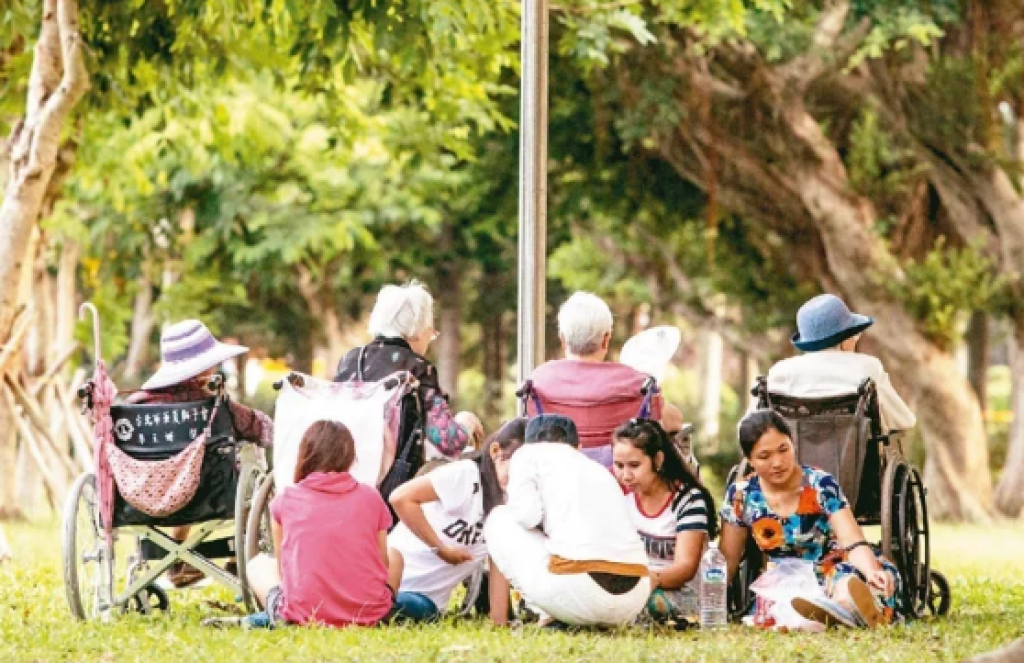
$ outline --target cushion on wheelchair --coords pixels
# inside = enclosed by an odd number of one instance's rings
[[[210,433],[202,444],[198,484],[182,507],[167,515],[153,516],[130,504],[118,490],[115,497],[114,526],[137,525],[166,526],[193,524],[208,520],[230,518],[233,514],[238,471],[236,464],[234,430],[229,408],[226,399],[218,409],[214,398],[208,400],[180,403],[116,405],[111,408],[115,445],[131,459],[146,462],[164,462],[181,455],[201,436],[209,424]]]

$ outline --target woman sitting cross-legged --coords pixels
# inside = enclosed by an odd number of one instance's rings
[[[770,410],[760,410],[747,415],[739,424],[739,439],[744,455],[754,471],[753,475],[729,486],[721,512],[722,526],[721,550],[727,560],[730,577],[734,575],[742,556],[747,536],[751,536],[771,562],[786,558],[802,559],[812,564],[826,596],[795,598],[792,606],[806,618],[829,625],[837,623],[852,627],[871,627],[892,622],[896,617],[895,606],[899,577],[895,566],[868,544],[837,481],[823,470],[797,464],[790,428],[781,416]]]
[[[389,536],[390,583],[398,588],[396,617],[400,620],[427,621],[438,618],[447,606],[453,589],[482,566],[488,554],[482,530],[484,521],[494,507],[503,503],[510,458],[524,443],[526,418],[518,418],[508,422],[484,443],[483,451],[473,457],[445,464],[401,486],[392,493],[390,501],[401,522]],[[507,624],[509,590],[508,583],[492,564],[488,576],[491,615],[494,623]]]
[[[374,625],[384,620],[392,610],[393,593],[387,582],[387,532],[393,521],[382,496],[373,487],[358,483],[348,472],[355,459],[355,445],[350,432],[343,424],[331,421],[317,421],[306,431],[300,444],[295,472],[295,484],[287,488],[270,503],[275,557],[259,554],[248,564],[248,577],[253,591],[269,616],[271,624],[282,622],[302,624],[314,623],[332,626]]]
[[[635,418],[617,429],[612,439],[613,471],[622,486],[630,492],[625,497],[628,511],[646,547],[652,592],[642,616],[658,623],[673,622],[677,624],[692,623],[698,614],[699,588],[695,579],[707,542],[715,537],[717,525],[713,499],[707,489],[695,478],[681,458],[675,446],[657,421]]]

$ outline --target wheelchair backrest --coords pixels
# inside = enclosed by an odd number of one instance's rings
[[[881,429],[875,388],[871,379],[866,379],[856,393],[825,398],[802,398],[768,391],[766,379],[761,377],[752,392],[758,399],[758,409],[770,408],[782,416],[791,427],[799,463],[820,468],[836,478],[855,512],[862,485],[866,461],[873,453],[877,458]]]
[[[219,408],[215,396],[205,400],[177,403],[141,404],[127,404],[113,405],[110,410],[115,444],[132,457],[168,456],[179,452],[200,436],[213,416],[210,438],[206,441],[207,446],[234,439],[234,428],[227,399],[223,399]]]

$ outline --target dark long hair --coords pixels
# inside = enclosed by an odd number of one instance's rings
[[[508,458],[524,444],[527,418],[519,417],[508,421],[484,441],[482,449],[469,455],[478,465],[480,470],[484,515],[487,516],[494,507],[504,503],[504,492],[498,480],[496,468],[493,459],[490,454],[490,448],[493,443],[497,443],[504,457]]]
[[[347,472],[351,467],[355,459],[355,444],[350,431],[343,423],[333,421],[321,420],[312,424],[303,436],[299,446],[294,476],[294,480],[297,484],[314,472]]]
[[[738,436],[740,446],[745,457],[749,459],[754,447],[769,430],[774,430],[792,440],[792,430],[784,418],[774,410],[765,409],[755,411],[748,414],[741,420],[738,426]]]
[[[657,453],[662,452],[663,460],[660,466],[654,468],[659,479],[675,492],[687,491],[695,489],[701,494],[706,506],[709,540],[717,537],[718,525],[714,499],[709,491],[689,469],[678,450],[658,421],[649,419],[632,419],[615,430],[612,443],[630,443],[650,458],[653,466]]]

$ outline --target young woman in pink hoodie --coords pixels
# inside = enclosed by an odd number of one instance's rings
[[[295,484],[287,488],[271,502],[272,529],[276,558],[260,554],[249,563],[249,579],[254,592],[273,623],[320,624],[336,627],[377,624],[391,613],[394,593],[387,583],[387,532],[392,523],[390,512],[380,494],[371,486],[358,483],[348,472],[355,458],[355,446],[351,433],[342,423],[320,420],[311,426],[301,441],[295,472]]]

